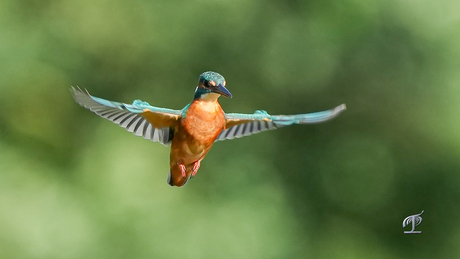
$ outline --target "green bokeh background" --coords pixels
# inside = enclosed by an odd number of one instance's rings
[[[266,1],[202,1],[93,0],[67,1],[1,0],[0,5],[0,218],[0,258],[396,258],[457,258],[460,253],[460,176],[460,29],[460,1],[337,0],[333,1],[270,0]],[[324,124],[289,127],[236,140],[217,142],[204,161],[198,175],[183,188],[173,188],[166,184],[169,161],[169,149],[138,137],[78,106],[68,93],[71,84],[86,88],[95,96],[126,102],[139,98],[156,106],[180,109],[191,101],[199,74],[209,69],[225,75],[233,99],[219,99],[226,112],[250,113],[259,108],[274,114],[291,114],[325,110],[345,102],[349,109],[333,121]],[[423,223],[417,227],[423,234],[404,235],[402,225],[403,218],[423,211]]]

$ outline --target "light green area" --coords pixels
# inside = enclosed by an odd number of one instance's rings
[[[460,21],[458,1],[375,1],[353,0],[325,1],[152,1],[136,0],[26,1],[4,0],[0,2],[0,211],[0,258],[376,258],[457,258],[459,253],[460,227],[457,219],[460,212]],[[304,113],[326,110],[346,102],[348,110],[332,121],[323,124],[286,127],[235,140],[218,142],[205,159],[197,176],[181,189],[166,184],[169,162],[169,149],[138,137],[78,106],[73,100],[69,90],[71,85],[87,89],[95,96],[128,104],[138,98],[155,106],[180,110],[191,101],[200,73],[211,70],[222,74],[233,97],[219,99],[227,113],[250,113],[262,108],[272,115]],[[422,235],[404,235],[402,225],[403,218],[423,211]]]

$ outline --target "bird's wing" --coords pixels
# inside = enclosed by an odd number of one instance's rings
[[[109,120],[117,124],[138,136],[142,136],[146,139],[166,145],[170,144],[174,135],[174,128],[181,114],[181,110],[175,110],[155,107],[139,100],[135,100],[132,105],[113,101],[110,101],[100,98],[92,96],[85,90],[72,87],[72,93],[76,102],[100,116]]]
[[[239,138],[268,130],[271,130],[294,124],[305,124],[320,123],[332,119],[346,109],[346,104],[341,104],[333,109],[319,112],[305,114],[291,115],[270,115],[265,111],[258,110],[253,114],[242,114],[232,113],[226,114],[226,129],[222,131],[216,140],[217,141],[229,139]]]

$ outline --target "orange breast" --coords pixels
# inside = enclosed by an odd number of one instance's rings
[[[208,143],[208,142],[213,143],[225,125],[225,118],[224,113],[222,109],[217,101],[213,102],[195,101],[190,106],[186,114],[186,116],[181,122],[182,125],[187,132],[189,134],[196,140],[199,142]]]

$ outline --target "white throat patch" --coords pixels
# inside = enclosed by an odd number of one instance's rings
[[[214,93],[208,93],[201,95],[200,99],[206,101],[215,101],[219,98],[220,94]]]

